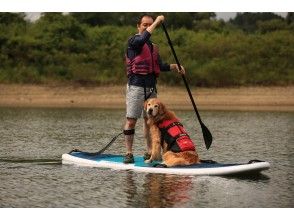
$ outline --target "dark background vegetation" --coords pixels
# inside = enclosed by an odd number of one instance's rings
[[[119,13],[98,13],[43,13],[37,21],[33,22],[26,19],[25,13],[0,13],[0,83],[32,83],[37,84],[72,83],[80,83],[84,85],[94,85],[121,84],[126,82],[124,55],[127,39],[137,32],[136,26],[137,18],[142,13]],[[294,79],[294,13],[288,13],[285,18],[273,13],[237,13],[236,17],[227,21],[216,19],[216,13],[164,13],[171,38],[180,61],[186,67],[187,77],[192,86],[224,87],[231,86],[266,85],[293,85]],[[159,27],[152,36],[152,41],[160,46],[160,54],[165,62],[175,63],[163,31]],[[170,85],[177,85],[181,83],[176,75],[171,73],[162,73],[159,79],[160,83]],[[160,13],[152,13],[156,16]]]

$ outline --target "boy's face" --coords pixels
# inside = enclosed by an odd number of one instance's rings
[[[137,25],[137,27],[140,35],[141,33],[142,35],[142,31],[143,33],[151,24],[152,26],[153,20],[152,18],[148,16],[144,16],[141,20],[141,23]]]

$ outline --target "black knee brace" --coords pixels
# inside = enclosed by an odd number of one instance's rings
[[[134,135],[135,133],[135,129],[131,129],[127,130],[123,130],[124,135]]]

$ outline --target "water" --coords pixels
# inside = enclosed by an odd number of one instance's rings
[[[124,110],[70,109],[54,109],[0,108],[0,207],[293,207],[294,195],[293,163],[294,143],[294,113],[260,112],[201,112],[202,119],[212,133],[214,141],[212,146],[208,152],[203,145],[202,135],[194,112],[176,112],[194,140],[198,145],[198,152],[203,159],[211,159],[221,162],[246,162],[252,159],[258,159],[265,160],[271,163],[271,169],[257,176],[233,177],[186,176],[138,173],[131,171],[121,171],[106,169],[80,167],[61,164],[61,155],[68,152],[74,147],[89,151],[96,151],[107,145],[112,137],[121,132],[124,118]],[[142,132],[142,120],[140,120],[136,132],[135,154],[144,154],[144,142]],[[122,136],[109,148],[108,152],[115,153],[125,153]]]

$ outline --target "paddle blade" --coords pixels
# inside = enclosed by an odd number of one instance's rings
[[[204,140],[207,151],[209,149],[212,143],[213,138],[212,137],[211,133],[207,127],[202,123],[201,122],[201,126]]]

